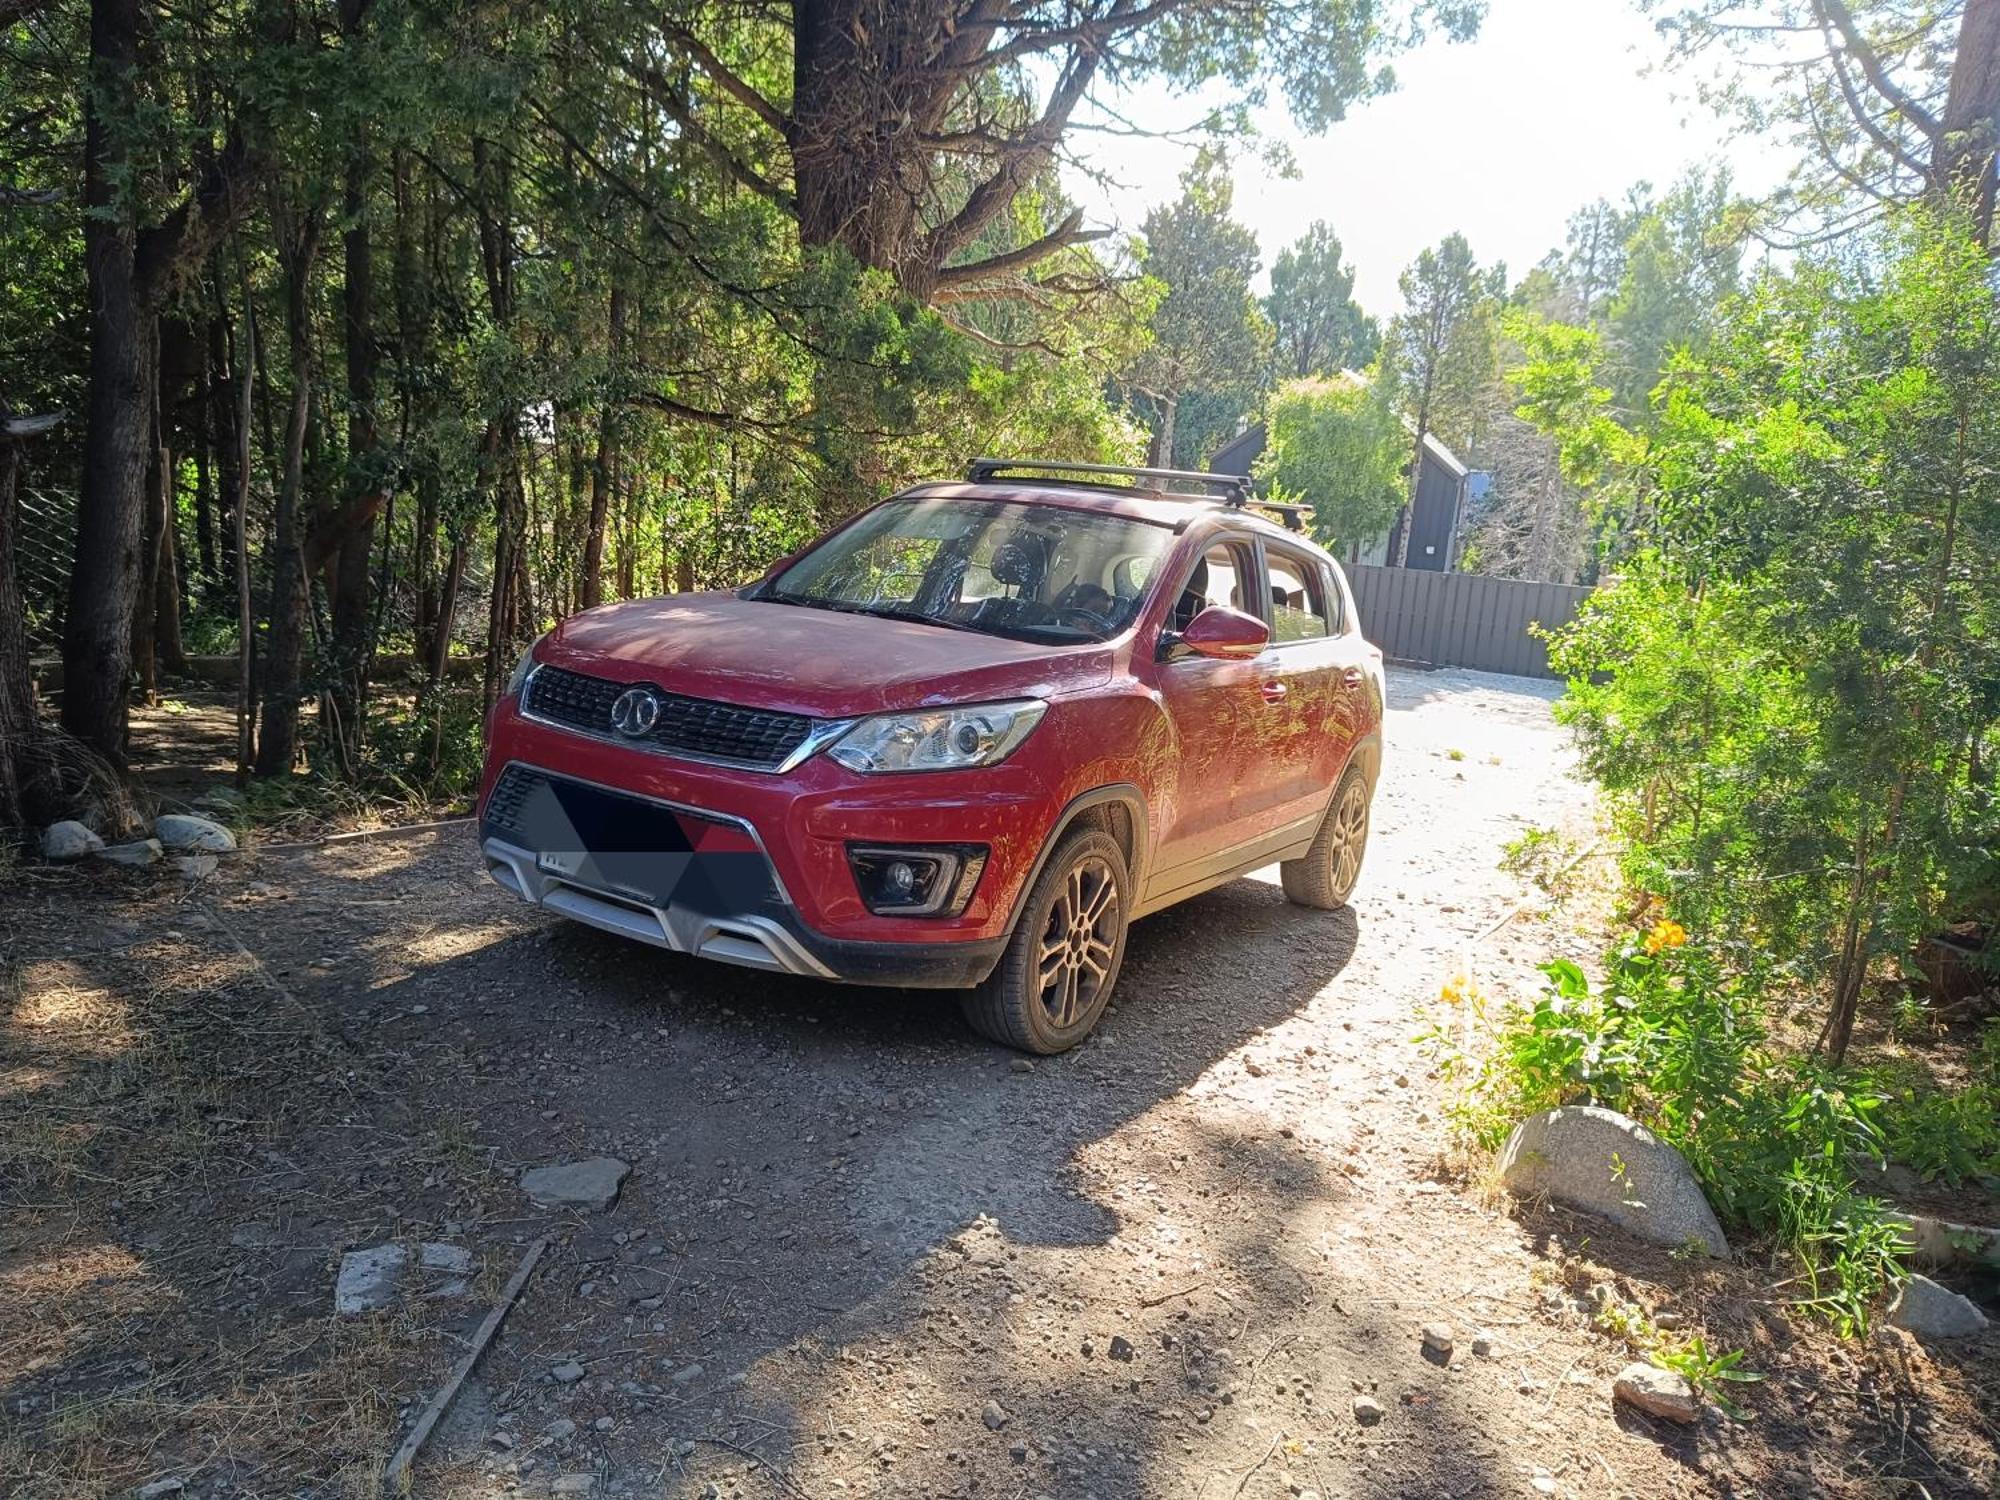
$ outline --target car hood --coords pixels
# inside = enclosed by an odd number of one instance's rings
[[[1108,680],[1113,652],[1110,645],[1053,646],[898,620],[746,599],[730,593],[699,593],[630,601],[587,610],[561,623],[539,650],[537,660],[614,680],[651,683],[670,692],[823,718],[842,718],[881,711],[1073,692]]]

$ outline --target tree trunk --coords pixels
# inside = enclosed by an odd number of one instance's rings
[[[346,207],[349,225],[344,238],[343,318],[345,339],[351,505],[384,483],[374,471],[379,443],[375,406],[375,352],[371,293],[372,259],[367,209],[367,163],[358,156],[348,168]],[[366,520],[346,532],[332,566],[332,681],[328,735],[343,774],[352,776],[359,766],[364,736],[362,723],[372,643],[370,639],[369,574],[375,526],[371,510]]]
[[[1159,398],[1161,409],[1148,458],[1148,467],[1172,467],[1179,397],[1175,394]]]
[[[64,645],[63,726],[118,767],[124,764],[128,686],[157,366],[157,332],[139,286],[136,227],[123,199],[131,162],[116,134],[133,108],[142,20],[140,0],[92,0],[90,30],[91,87],[86,89],[85,172],[83,231],[89,315],[89,371],[75,564],[72,570]]]
[[[134,680],[141,700],[149,706],[159,703],[158,674],[155,647],[159,615],[158,598],[159,574],[167,490],[168,455],[158,442],[158,426],[155,422],[152,456],[147,468],[141,531],[140,569],[136,584],[138,602],[134,609],[131,648]]]
[[[184,592],[178,547],[177,518],[174,487],[175,469],[172,452],[163,446],[160,451],[160,495],[156,503],[159,520],[159,536],[154,573],[154,609],[153,646],[157,664],[173,674],[185,676],[189,669],[182,636],[181,614]]]
[[[242,381],[233,361],[234,341],[227,313],[227,282],[221,256],[212,261],[212,278],[215,288],[215,311],[208,324],[209,411],[206,423],[214,473],[216,505],[217,557],[213,577],[232,587],[236,571],[235,546],[236,521],[234,510],[241,482],[238,467],[242,436],[239,431],[238,388]]]
[[[17,506],[16,493],[20,454],[18,442],[0,431],[0,844],[25,835],[36,812],[32,788],[37,778],[30,757],[39,737],[25,633],[25,608],[16,573]],[[0,404],[0,424],[10,415]]]
[[[235,485],[230,502],[232,526],[231,551],[237,607],[238,639],[237,742],[236,785],[243,788],[248,782],[253,766],[255,728],[254,715],[254,630],[247,537],[250,478],[250,439],[254,376],[257,367],[255,314],[245,276],[243,286],[245,351],[239,396],[230,427],[236,446],[231,463]],[[223,300],[218,283],[218,302]]]
[[[303,650],[308,621],[309,585],[304,554],[304,456],[311,406],[314,365],[311,349],[310,281],[321,229],[318,212],[313,211],[287,247],[287,329],[291,347],[292,408],[287,426],[284,469],[273,526],[268,642],[262,675],[260,729],[254,773],[261,778],[290,776],[297,756]]]
[[[1933,178],[1949,188],[1971,214],[1981,243],[1991,244],[1996,188],[1996,148],[2000,146],[2000,0],[1965,0],[1937,152],[1941,160],[1933,164]]]
[[[591,608],[603,602],[602,577],[606,525],[610,502],[617,483],[619,456],[616,401],[607,393],[600,417],[597,450],[590,477],[590,503],[583,550],[581,608]],[[615,381],[622,348],[625,299],[622,289],[614,288],[610,295],[608,323],[609,360]]]

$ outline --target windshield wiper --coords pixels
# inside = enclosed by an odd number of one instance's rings
[[[875,608],[864,608],[857,611],[881,618],[898,620],[929,625],[952,630],[983,634],[988,633],[980,628],[963,622],[912,611]]]

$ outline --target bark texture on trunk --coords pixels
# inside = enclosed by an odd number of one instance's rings
[[[591,608],[603,602],[602,576],[607,520],[619,470],[617,402],[606,398],[600,417],[597,449],[589,480],[589,503],[582,562],[581,608]],[[608,345],[611,367],[615,373],[622,351],[625,305],[624,291],[614,288],[610,295],[608,317]]]
[[[39,810],[34,807],[34,750],[39,739],[25,635],[25,609],[16,571],[18,520],[16,492],[20,461],[19,443],[0,431],[0,844],[26,833]],[[0,423],[10,414],[0,405]]]
[[[296,235],[287,255],[287,320],[291,349],[292,408],[287,425],[284,470],[274,519],[268,637],[261,684],[260,730],[254,766],[257,777],[288,777],[297,757],[303,651],[307,622],[309,580],[305,556],[304,461],[314,373],[310,319],[310,279],[321,229],[316,213]]]
[[[1942,161],[1935,175],[1951,189],[1972,215],[1982,241],[1991,244],[2000,143],[2000,0],[1966,0],[1950,79],[1938,153]]]
[[[76,549],[66,614],[62,722],[68,731],[120,767],[124,762],[133,619],[138,598],[145,491],[157,378],[156,321],[140,286],[137,227],[121,193],[129,158],[117,137],[119,119],[133,108],[142,20],[139,0],[92,0],[90,30],[91,85],[86,103],[84,245],[89,313],[89,369]]]
[[[328,696],[331,723],[325,729],[340,768],[349,775],[358,767],[362,751],[364,710],[370,655],[369,569],[375,530],[374,512],[366,503],[380,484],[372,471],[379,443],[375,409],[376,357],[372,311],[372,254],[367,211],[367,165],[359,159],[349,166],[346,207],[350,225],[344,237],[343,319],[346,361],[349,463],[365,514],[343,535],[332,566],[332,686]]]

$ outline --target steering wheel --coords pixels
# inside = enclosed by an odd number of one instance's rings
[[[1059,624],[1069,623],[1072,618],[1082,621],[1086,630],[1103,635],[1114,634],[1117,628],[1116,621],[1110,617],[1078,605],[1066,605],[1053,608],[1051,613]]]

